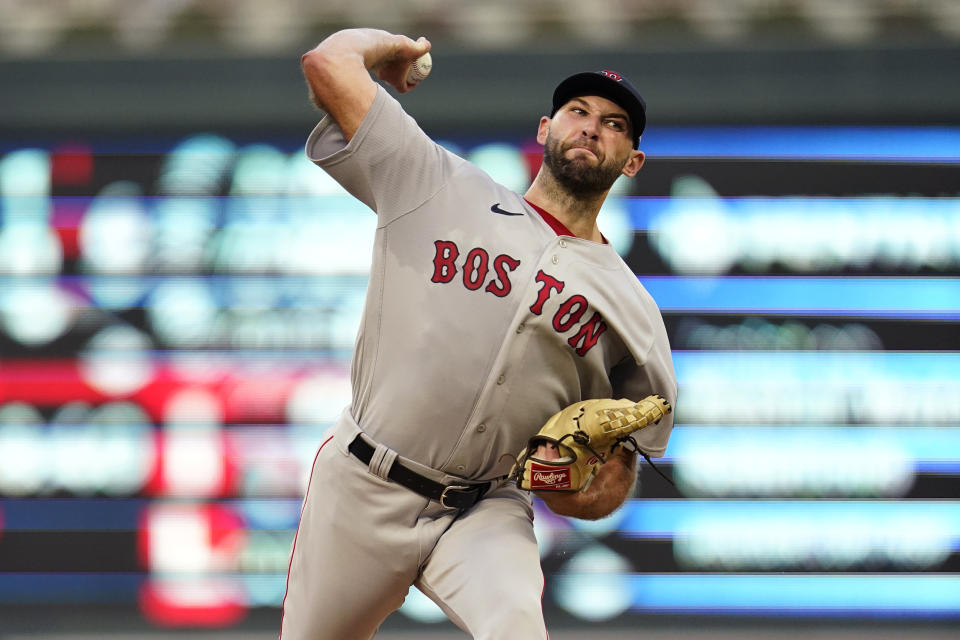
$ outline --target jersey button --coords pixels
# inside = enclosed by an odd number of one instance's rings
[[[559,242],[559,246],[562,248],[566,248],[567,244],[566,240],[562,239]]]
[[[516,333],[520,333],[525,329],[525,325],[524,323],[520,323],[516,329]]]
[[[559,260],[558,256],[554,255],[551,260],[554,265],[558,264]]]
[[[465,470],[465,466],[463,465],[457,465],[457,470],[462,472],[463,471]]]
[[[497,384],[500,385],[501,385],[504,383],[505,379],[504,375],[500,375],[497,380]]]
[[[477,427],[476,431],[479,433],[482,433],[486,431],[486,425],[482,423]]]

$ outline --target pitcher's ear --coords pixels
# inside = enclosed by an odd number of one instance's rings
[[[545,145],[551,121],[551,118],[544,116],[541,118],[538,126],[537,141],[540,145]]]
[[[631,151],[631,157],[629,158],[622,171],[623,175],[632,178],[640,171],[645,161],[645,156],[644,152],[637,150]]]

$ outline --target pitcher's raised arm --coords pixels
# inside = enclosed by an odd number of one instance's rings
[[[308,85],[311,99],[317,107],[326,112],[337,122],[347,140],[353,137],[376,96],[376,84],[370,75],[371,71],[381,80],[403,93],[417,86],[406,81],[414,61],[431,49],[427,38],[412,39],[408,37],[374,29],[349,29],[334,33],[301,57],[301,67]]]

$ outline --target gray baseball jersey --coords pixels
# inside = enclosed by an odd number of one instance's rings
[[[656,392],[675,402],[675,386],[670,351],[659,310],[611,245],[561,235],[519,195],[493,182],[484,172],[430,140],[381,87],[366,120],[348,146],[326,120],[309,137],[307,153],[347,189],[378,213],[379,221],[367,301],[353,364],[352,414],[366,434],[409,458],[449,473],[480,480],[506,474],[511,463],[502,454],[516,454],[540,425],[563,406],[582,399],[611,396],[638,399]],[[663,455],[672,425],[672,416],[639,433],[638,442],[650,456]]]
[[[412,519],[410,514],[386,516],[374,507],[365,515],[322,513],[315,487],[330,463],[362,465],[348,456],[346,444],[357,432],[412,467],[439,479],[495,480],[508,474],[514,457],[549,416],[577,400],[607,397],[638,399],[655,392],[676,403],[676,385],[668,341],[659,309],[611,245],[573,237],[558,221],[491,179],[477,167],[433,142],[381,86],[371,107],[349,144],[331,118],[324,119],[308,138],[306,154],[350,192],[376,212],[378,221],[367,299],[352,365],[352,402],[335,429],[339,454],[316,462],[289,574],[283,637],[287,636],[290,598],[308,606],[301,591],[309,591],[314,599],[332,596],[343,584],[334,581],[329,591],[305,583],[318,580],[317,572],[343,559],[343,538],[379,536],[399,540]],[[520,590],[538,599],[542,587],[526,494],[497,480],[495,489],[471,511],[495,513],[498,495],[505,512],[521,507],[525,524],[503,526],[498,531],[517,551],[505,552],[502,538],[495,553],[509,558],[496,577],[511,585],[511,599]],[[416,583],[459,624],[479,638],[475,612],[504,606],[500,595],[463,594],[462,584],[447,594],[449,567],[425,566],[423,557],[401,583]],[[663,455],[673,423],[672,414],[635,435],[640,447],[651,456]],[[329,527],[329,518],[350,520],[337,525],[346,535],[311,533],[310,550],[303,550],[304,527]],[[433,566],[454,543],[440,544],[456,527],[430,538]],[[371,503],[369,486],[360,492],[341,476],[337,482],[355,503]],[[367,638],[371,632],[346,623],[329,632]],[[528,637],[513,627],[491,631],[491,637]],[[452,518],[463,530],[479,518],[470,513]],[[479,529],[463,534],[460,540],[483,540]],[[336,615],[343,616],[343,597],[338,597]],[[462,569],[475,573],[488,569],[477,565]],[[336,545],[336,555],[317,550]]]

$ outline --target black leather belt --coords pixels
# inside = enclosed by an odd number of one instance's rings
[[[436,482],[417,473],[403,466],[399,462],[395,462],[391,467],[387,475],[389,479],[424,497],[437,501],[444,507],[454,509],[465,509],[469,508],[479,501],[489,488],[490,483],[486,483],[474,485],[446,485]],[[369,464],[375,449],[359,435],[348,445],[348,450],[363,463]]]

